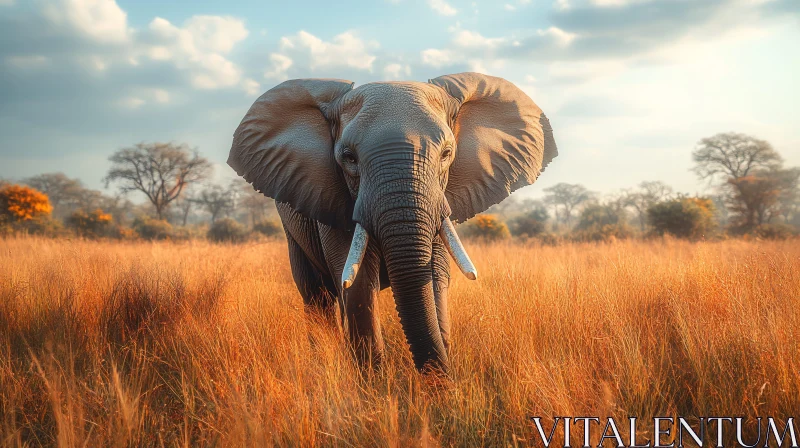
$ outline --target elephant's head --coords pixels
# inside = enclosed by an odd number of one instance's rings
[[[356,234],[342,281],[345,287],[353,280],[368,237],[375,242],[384,257],[401,322],[418,369],[429,363],[446,367],[447,357],[437,323],[432,286],[432,246],[437,234],[441,234],[460,268],[470,275],[471,264],[455,235],[450,220],[463,221],[505,199],[513,190],[532,183],[557,153],[549,122],[540,109],[528,96],[507,80],[474,73],[441,76],[426,83],[410,82],[369,83],[353,89],[353,83],[341,80],[308,79],[287,81],[266,92],[253,105],[235,132],[228,164],[265,195],[289,204],[299,213],[333,227],[355,228]]]

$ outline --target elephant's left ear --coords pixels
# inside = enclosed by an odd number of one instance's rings
[[[443,89],[460,104],[453,126],[453,131],[456,138],[456,157],[450,169],[447,189],[445,193],[452,210],[452,218],[460,222],[464,221],[500,202],[517,189],[533,183],[547,164],[557,155],[557,149],[548,119],[537,105],[523,92],[513,84],[503,79],[475,73],[461,73],[439,77],[429,81]]]

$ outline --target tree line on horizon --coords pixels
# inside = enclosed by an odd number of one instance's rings
[[[722,133],[701,140],[691,155],[695,164],[692,169],[700,179],[709,182],[712,192],[704,197],[677,193],[666,183],[659,181],[643,181],[635,188],[625,189],[602,196],[579,184],[560,183],[544,189],[544,198],[519,200],[513,196],[488,210],[486,215],[467,223],[466,234],[492,239],[503,239],[512,236],[547,239],[560,238],[593,241],[665,234],[694,239],[728,236],[750,236],[766,238],[783,238],[797,235],[800,230],[800,167],[785,168],[780,154],[766,141],[738,133]]]
[[[713,187],[711,195],[695,196],[675,193],[670,186],[660,181],[643,181],[636,187],[601,196],[579,184],[560,183],[544,189],[543,199],[522,199],[514,195],[460,226],[459,231],[466,238],[501,240],[513,237],[551,242],[563,240],[595,241],[664,234],[692,239],[748,235],[767,238],[795,236],[800,228],[800,168],[785,168],[781,156],[768,142],[742,134],[722,133],[701,140],[693,152],[694,172]],[[78,179],[70,178],[62,173],[47,173],[23,179],[17,184],[0,180],[0,235],[21,232],[58,236],[71,234],[92,238],[96,237],[163,239],[184,239],[204,237],[217,241],[244,241],[255,235],[275,236],[282,233],[274,201],[262,195],[243,180],[238,178],[226,184],[211,182],[211,163],[186,144],[162,143],[140,143],[115,151],[109,158],[112,165],[103,180],[106,186],[116,186],[118,192],[112,196],[88,188]],[[146,202],[134,205],[129,196],[134,191],[146,197]]]

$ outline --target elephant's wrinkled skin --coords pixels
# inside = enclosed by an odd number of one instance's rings
[[[417,368],[448,370],[449,320],[446,301],[450,275],[447,251],[439,234],[445,219],[463,221],[506,198],[513,190],[532,183],[557,152],[548,120],[531,99],[512,84],[502,79],[474,73],[441,76],[426,83],[410,82],[371,83],[354,88],[348,80],[288,80],[267,92],[255,102],[236,131],[228,163],[258,190],[276,200],[287,237],[293,276],[308,309],[333,317],[338,297],[351,345],[361,359],[380,360],[383,344],[375,301],[379,290],[391,285],[400,319]],[[369,239],[352,286],[343,288],[342,277],[355,229],[361,227]]]

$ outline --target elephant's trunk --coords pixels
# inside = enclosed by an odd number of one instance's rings
[[[449,215],[442,191],[432,170],[435,166],[417,156],[409,157],[409,148],[399,146],[385,148],[381,158],[370,161],[370,168],[362,178],[360,192],[356,205],[354,218],[376,242],[382,253],[400,320],[416,366],[420,370],[432,369],[445,372],[448,367],[448,358],[439,327],[433,288],[432,257],[433,240],[440,227],[443,217]]]
[[[448,367],[448,357],[438,323],[433,287],[432,268],[432,240],[435,232],[430,226],[420,225],[420,221],[403,219],[400,211],[392,214],[397,216],[385,220],[379,231],[379,237],[399,317],[416,366],[420,370],[432,369],[446,372]]]

